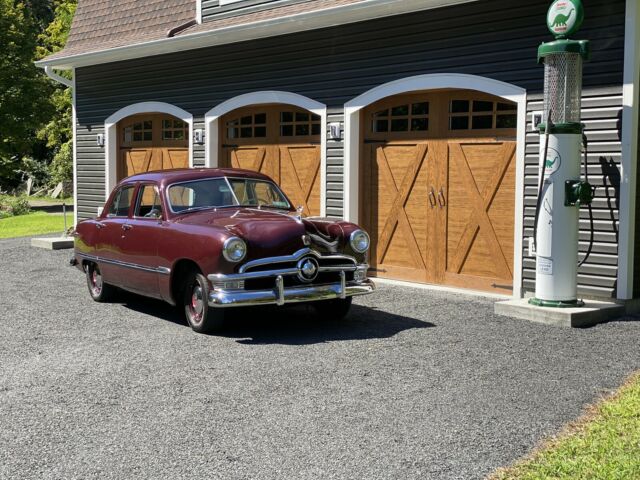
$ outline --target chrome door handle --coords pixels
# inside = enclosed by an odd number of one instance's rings
[[[125,231],[133,229],[132,228],[132,226],[128,224],[123,224],[122,226],[122,230],[126,230]]]
[[[440,207],[441,208],[443,208],[445,205],[446,207],[446,201],[444,193],[442,186],[438,193],[438,203]]]
[[[434,208],[436,204],[436,199],[435,192],[433,187],[431,187],[430,190],[428,197],[429,197],[429,201],[431,208]]]
[[[105,225],[101,223],[97,222],[99,223],[95,223],[96,228],[99,229],[100,229],[104,228]]]

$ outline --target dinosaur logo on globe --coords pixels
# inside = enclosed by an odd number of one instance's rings
[[[565,38],[577,31],[582,23],[584,16],[584,11],[580,0],[555,0],[549,8],[547,15],[547,25],[551,33],[558,38]]]

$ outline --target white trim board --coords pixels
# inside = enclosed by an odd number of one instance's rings
[[[326,216],[326,177],[327,123],[327,109],[326,105],[304,96],[290,92],[276,91],[258,91],[237,96],[225,101],[208,111],[205,115],[205,167],[211,168],[219,165],[218,155],[220,142],[219,135],[219,119],[226,114],[236,109],[253,105],[278,104],[284,104],[293,105],[321,116],[321,162],[320,166],[321,204],[321,216]]]
[[[624,59],[621,140],[621,164],[619,241],[618,252],[617,299],[624,300],[633,298],[633,286],[634,254],[635,240],[637,169],[638,136],[640,104],[640,7],[637,0],[626,0]]]
[[[140,102],[122,108],[114,113],[106,119],[104,124],[105,142],[105,200],[108,198],[110,193],[117,183],[117,123],[124,118],[137,114],[150,113],[163,113],[171,115],[180,119],[189,124],[189,168],[193,168],[193,115],[182,109],[174,105],[162,102]]]
[[[514,205],[514,233],[513,298],[522,298],[522,273],[524,202],[524,180],[527,97],[525,89],[493,79],[473,75],[450,73],[439,73],[414,76],[396,80],[376,87],[347,102],[345,106],[344,191],[344,218],[357,224],[359,220],[359,211],[360,187],[359,183],[361,130],[361,110],[372,103],[394,95],[410,92],[449,88],[475,90],[496,96],[514,102],[518,105],[516,161],[516,187]]]
[[[186,34],[130,45],[78,54],[50,60],[44,59],[35,63],[40,67],[50,65],[60,69],[69,69],[75,67],[94,65],[183,51],[217,45],[222,45],[292,33],[336,26],[418,11],[471,2],[478,0],[363,0],[357,3],[336,6],[318,10],[221,28],[215,30]]]

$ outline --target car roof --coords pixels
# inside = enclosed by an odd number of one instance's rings
[[[258,172],[249,170],[230,168],[184,168],[180,169],[172,169],[156,171],[152,171],[133,175],[122,180],[120,183],[129,183],[149,181],[164,185],[180,182],[207,178],[226,177],[254,178],[264,180],[273,181],[271,178]]]

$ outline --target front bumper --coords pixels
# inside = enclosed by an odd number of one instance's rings
[[[209,295],[209,306],[218,308],[266,305],[272,304],[279,305],[350,297],[372,293],[375,289],[375,284],[369,279],[359,282],[348,282],[331,284],[287,287],[283,287],[281,282],[276,281],[276,288],[269,290],[225,290],[213,289]]]
[[[341,254],[322,254],[309,248],[304,248],[291,255],[253,260],[240,267],[239,272],[234,274],[211,274],[207,276],[213,287],[209,294],[208,302],[211,307],[255,306],[273,304],[277,305],[333,299],[339,299],[372,293],[375,289],[374,283],[365,277],[369,266],[364,263],[358,264],[355,258]],[[315,281],[304,276],[308,261],[316,266]]]

